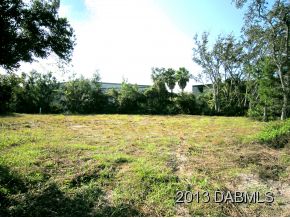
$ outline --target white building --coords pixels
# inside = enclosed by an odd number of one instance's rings
[[[120,90],[122,85],[121,83],[113,83],[101,82],[101,89],[105,91],[105,90],[112,89]],[[149,85],[138,85],[137,83],[137,85],[139,89],[139,90],[143,91],[151,86]]]

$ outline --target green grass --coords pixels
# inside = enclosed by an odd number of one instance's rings
[[[272,122],[261,132],[257,135],[257,139],[262,143],[268,144],[271,146],[275,148],[281,148],[285,146],[288,142],[288,140],[290,137],[290,119],[287,120],[282,122],[283,121],[277,122]]]
[[[290,191],[290,151],[287,145],[280,149],[275,149],[258,142],[253,143],[245,139],[257,137],[266,128],[267,124],[244,118],[193,116],[152,116],[130,115],[99,115],[77,116],[51,115],[17,115],[0,117],[0,215],[5,216],[195,216],[252,216],[289,215],[289,198],[286,194]],[[177,190],[197,192],[223,190],[240,191],[267,190],[275,192],[278,200],[271,205],[261,204],[250,205],[206,203],[175,204],[175,199]],[[283,184],[285,194],[280,194],[279,184]]]

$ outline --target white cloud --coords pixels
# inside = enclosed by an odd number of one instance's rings
[[[70,13],[72,9],[73,8],[69,5],[67,5],[61,4],[59,8],[59,16],[62,17],[67,17],[71,16],[71,13]]]
[[[151,0],[85,0],[85,4],[90,14],[87,19],[78,21],[74,19],[72,23],[76,33],[77,41],[73,57],[74,72],[89,76],[97,69],[99,69],[103,81],[108,82],[121,82],[123,78],[127,78],[129,82],[141,84],[150,84],[151,67],[171,67],[177,69],[180,67],[186,67],[191,73],[195,73],[199,69],[192,63],[192,51],[193,43],[192,36],[185,35],[176,25],[175,27],[169,17]],[[62,5],[60,12],[70,18],[71,6]],[[186,90],[191,90],[189,85]]]

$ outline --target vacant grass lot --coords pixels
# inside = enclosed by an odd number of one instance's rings
[[[253,136],[264,128],[266,124],[245,118],[190,116],[158,116],[112,115],[78,116],[50,115],[25,115],[17,114],[13,116],[0,117],[0,215],[27,216],[186,216],[221,216],[225,215],[256,216],[290,216],[290,144],[281,149],[275,149],[253,142]],[[217,190],[241,191],[252,192],[258,191],[262,194],[270,191],[274,193],[275,201],[271,204],[260,203],[240,204],[210,202],[206,203],[175,204],[177,190],[196,192],[208,191],[212,194]]]

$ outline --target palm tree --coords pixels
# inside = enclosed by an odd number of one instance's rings
[[[182,91],[183,94],[184,91],[185,86],[186,88],[187,83],[191,77],[191,75],[187,69],[183,67],[182,68],[178,68],[180,69],[176,72],[176,76],[177,80],[179,86]]]
[[[163,92],[161,91],[166,91],[167,93],[167,90],[165,84],[166,83],[165,80],[165,75],[164,75],[166,70],[164,69],[166,68],[152,68],[152,72],[151,77],[153,81],[155,89],[156,88],[158,89],[156,90]]]
[[[171,68],[167,69],[164,73],[165,81],[167,85],[171,92],[171,96],[172,95],[174,87],[175,87],[176,81],[176,73],[174,69]]]

